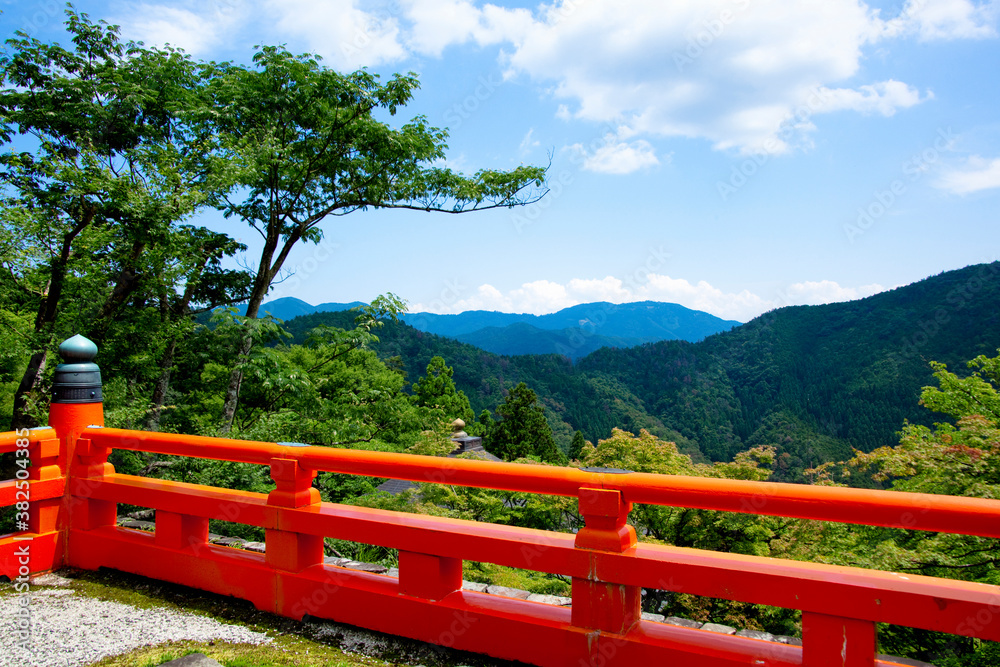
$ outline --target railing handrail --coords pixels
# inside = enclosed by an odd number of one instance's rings
[[[18,448],[17,442],[27,439],[31,443],[46,439],[52,439],[57,437],[55,429],[48,427],[38,427],[29,429],[22,429],[18,431],[10,431],[0,433],[0,454],[12,452]]]
[[[95,427],[89,427],[81,434],[96,446],[152,453],[268,465],[272,459],[296,460],[304,469],[519,492],[578,497],[581,488],[594,488],[620,491],[627,502],[733,512],[1000,538],[1000,500],[906,492],[630,472],[626,474],[592,472],[568,467],[533,465],[311,446],[292,446],[276,443]]]

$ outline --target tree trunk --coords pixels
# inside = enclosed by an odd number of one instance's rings
[[[177,343],[175,339],[171,339],[160,361],[161,373],[154,387],[151,410],[146,420],[144,430],[153,431],[158,431],[162,412],[169,389]]]
[[[238,403],[243,376],[242,368],[252,350],[253,344],[252,336],[248,334],[242,340],[230,378],[223,407],[222,420],[220,432],[227,433],[231,431]],[[261,305],[270,287],[271,273],[268,269],[270,262],[270,256],[259,268],[247,307],[246,315],[247,319],[256,319]]]
[[[15,394],[13,407],[12,424],[12,429],[32,428],[41,425],[35,418],[30,415],[27,408],[31,397],[36,395],[41,386],[47,360],[47,344],[32,355]]]
[[[108,327],[113,321],[116,313],[140,287],[142,274],[138,266],[138,262],[146,247],[144,243],[134,242],[130,255],[121,269],[115,281],[113,288],[106,298],[101,308],[95,317],[91,327],[89,337],[100,346],[106,335]]]
[[[49,284],[39,303],[34,325],[35,338],[37,347],[31,357],[14,396],[12,420],[12,428],[17,429],[40,425],[26,412],[31,397],[40,389],[44,375],[48,348],[51,343],[63,289],[66,279],[73,240],[90,224],[94,216],[94,209],[88,206],[82,220],[78,221],[74,227],[63,235],[59,254],[51,262]]]
[[[281,235],[281,226],[275,213],[267,225],[268,235],[261,256],[247,308],[246,315],[247,319],[257,319],[260,307],[269,291],[272,282],[278,274],[294,244],[300,239],[311,223],[301,223],[287,235],[276,258],[275,255]],[[252,338],[248,335],[243,340],[230,379],[223,408],[221,432],[226,433],[231,431],[238,403],[240,389],[243,377],[242,368],[253,346]]]

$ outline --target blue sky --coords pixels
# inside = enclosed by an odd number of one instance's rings
[[[255,44],[285,44],[294,52],[318,52],[330,68],[419,73],[423,86],[399,120],[419,114],[450,131],[448,163],[464,171],[546,163],[551,153],[550,194],[532,207],[455,216],[399,211],[364,212],[328,221],[321,246],[303,246],[289,259],[290,276],[272,293],[316,303],[367,300],[390,290],[408,300],[415,311],[454,312],[475,309],[544,313],[587,301],[666,300],[743,322],[773,307],[854,299],[970,264],[997,260],[1000,237],[1000,1],[910,0],[895,3],[848,0],[563,0],[548,4],[454,0],[214,0],[155,2],[86,1],[75,2],[78,9],[121,26],[124,38],[182,47],[196,58],[249,62]],[[41,39],[62,41],[62,2],[0,0],[4,35],[19,29]],[[206,212],[199,219],[253,245],[248,228]]]

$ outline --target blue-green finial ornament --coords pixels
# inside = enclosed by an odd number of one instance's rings
[[[83,336],[78,334],[64,341],[59,347],[59,353],[64,362],[56,367],[53,380],[52,403],[102,403],[102,391],[100,369],[93,361],[99,351],[97,345]]]
[[[82,363],[93,362],[98,352],[98,348],[96,344],[82,335],[76,334],[59,345],[59,353],[65,363]]]

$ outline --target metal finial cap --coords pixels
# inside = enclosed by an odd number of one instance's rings
[[[59,347],[59,354],[65,362],[57,365],[53,378],[52,403],[102,403],[102,386],[99,366],[93,361],[98,351],[96,344],[81,335],[75,335],[62,343]]]
[[[77,334],[61,343],[59,347],[59,353],[65,363],[82,363],[93,362],[98,352],[98,348],[94,342],[79,334]]]

